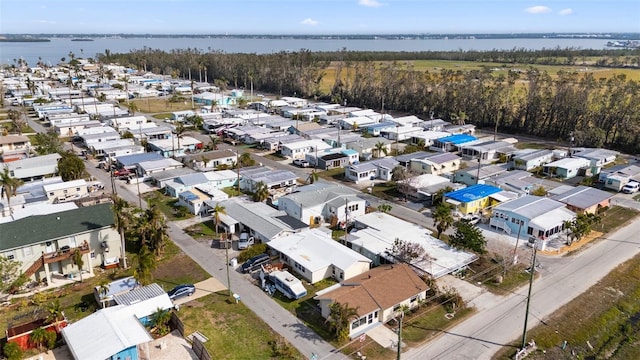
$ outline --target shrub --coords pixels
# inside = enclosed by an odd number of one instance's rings
[[[255,256],[266,252],[267,250],[267,245],[265,244],[256,244],[247,249],[243,251],[239,254],[238,259],[239,262],[243,262]]]
[[[4,345],[3,350],[4,354],[7,358],[9,360],[18,360],[22,359],[23,355],[23,351],[17,343],[13,342],[8,342]]]

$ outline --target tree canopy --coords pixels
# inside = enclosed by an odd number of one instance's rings
[[[85,165],[82,159],[76,155],[70,152],[61,153],[62,158],[58,162],[58,171],[60,175],[64,181],[68,181],[80,179],[84,176],[85,172]]]
[[[470,250],[480,254],[486,253],[486,240],[481,230],[474,224],[464,221],[459,221],[454,224],[455,232],[450,238],[450,245],[458,248]]]

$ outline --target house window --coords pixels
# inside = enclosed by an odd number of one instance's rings
[[[28,257],[33,255],[32,248],[31,246],[27,246],[22,249],[24,258],[25,257]]]
[[[80,187],[77,187],[76,190],[77,191],[79,192],[80,191]]]
[[[411,301],[409,302],[414,303],[417,301],[418,297],[417,295],[413,297],[409,300]]]
[[[400,304],[398,304],[393,307],[393,312],[397,312],[400,308]]]
[[[13,251],[8,251],[10,252],[5,252],[3,256],[7,259],[9,260],[13,260],[15,259],[15,255]]]
[[[533,233],[533,229],[532,227],[528,227],[527,232],[528,235],[532,235]]]
[[[94,252],[93,250],[90,254],[90,256],[92,259],[96,258],[95,250]]]

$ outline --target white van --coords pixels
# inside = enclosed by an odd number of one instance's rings
[[[628,183],[620,190],[624,193],[629,194],[631,194],[637,192],[639,189],[640,191],[640,183],[638,182],[633,181]]]

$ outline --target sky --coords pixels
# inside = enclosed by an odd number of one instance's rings
[[[501,33],[571,32],[640,32],[640,0],[531,0],[288,0],[28,0],[0,0],[0,34],[29,33],[79,33],[188,34],[344,34]]]

